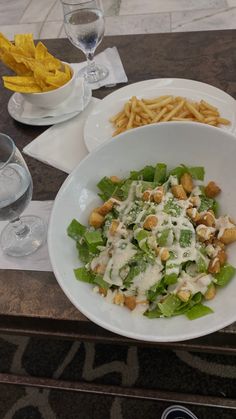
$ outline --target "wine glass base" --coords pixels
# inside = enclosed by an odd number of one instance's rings
[[[105,66],[101,65],[95,65],[92,71],[88,71],[89,67],[87,66],[83,67],[80,71],[79,69],[78,76],[80,77],[84,77],[85,81],[88,83],[95,83],[104,79],[108,76],[109,72],[109,71]]]
[[[4,253],[10,256],[19,257],[25,256],[30,254],[36,251],[46,240],[46,226],[43,220],[36,216],[29,215],[21,217],[21,221],[28,227],[28,233],[23,237],[18,237],[15,233],[15,231],[10,222],[3,230],[1,234],[0,240],[2,249]]]

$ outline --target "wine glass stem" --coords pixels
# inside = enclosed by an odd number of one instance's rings
[[[95,72],[95,66],[94,53],[90,53],[92,52],[88,53],[87,52],[86,56],[88,67],[88,73],[90,74]]]
[[[16,235],[19,239],[22,239],[26,237],[30,230],[29,228],[26,224],[22,222],[20,218],[18,217],[10,222],[13,228]]]

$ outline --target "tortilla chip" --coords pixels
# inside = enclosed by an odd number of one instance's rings
[[[10,49],[11,45],[12,45],[10,41],[0,32],[0,50],[6,51]]]
[[[24,51],[24,55],[28,57],[34,58],[35,56],[35,47],[33,39],[33,35],[32,33],[28,33],[26,34],[16,34],[14,38],[15,42],[15,46],[20,48]]]
[[[31,70],[29,68],[25,66],[25,64],[21,62],[17,62],[15,58],[9,51],[5,51],[1,56],[1,59],[3,63],[17,74],[20,75],[26,75],[30,74]]]
[[[42,42],[38,42],[35,49],[35,59],[41,62],[45,67],[47,71],[50,71],[60,69],[62,64],[60,63],[62,62],[49,53],[46,47]]]
[[[51,75],[46,78],[46,82],[50,85],[57,87],[59,87],[63,85],[68,82],[68,78],[66,74],[67,73],[62,72],[58,70],[55,73],[55,75]]]
[[[34,85],[29,87],[25,86],[19,86],[11,83],[5,82],[4,83],[4,87],[15,92],[24,93],[37,93],[41,92],[41,88],[35,83]]]
[[[2,77],[5,84],[5,82],[12,84],[14,84],[20,86],[26,86],[30,87],[35,85],[36,84],[35,80],[33,76],[4,76]]]

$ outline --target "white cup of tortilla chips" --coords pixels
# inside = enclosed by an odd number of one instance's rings
[[[71,78],[68,82],[61,86],[49,91],[36,93],[21,93],[25,100],[29,102],[34,105],[42,108],[51,109],[55,108],[69,98],[75,86],[76,75],[71,66],[67,63],[66,63],[70,68],[71,74]]]
[[[71,94],[74,88],[76,78],[73,69],[68,63],[64,62],[52,55],[44,44],[40,41],[35,44],[32,33],[24,34],[16,34],[13,42],[9,40],[0,32],[0,61],[16,74],[10,75],[2,76],[4,87],[12,91],[22,94],[25,100],[36,106],[48,109],[55,108],[66,100]]]

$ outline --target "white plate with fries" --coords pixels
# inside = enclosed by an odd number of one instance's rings
[[[105,97],[96,107],[87,119],[84,128],[84,140],[87,148],[90,152],[109,138],[120,133],[132,128],[136,128],[145,124],[173,121],[194,121],[217,126],[234,134],[236,126],[236,103],[233,97],[221,90],[211,85],[193,80],[167,78],[165,79],[153,79],[140,82],[129,85],[122,88]]]

